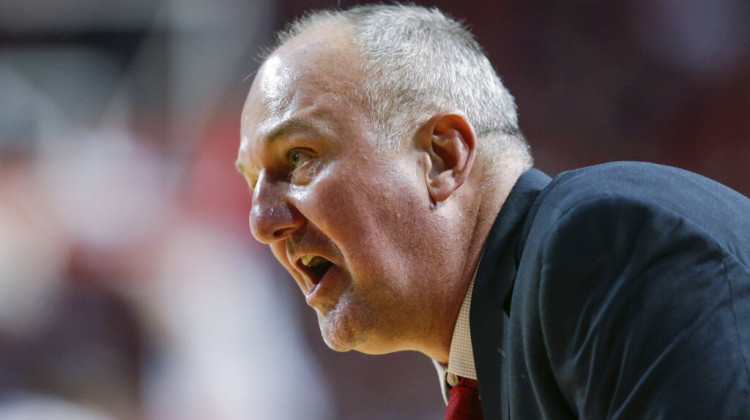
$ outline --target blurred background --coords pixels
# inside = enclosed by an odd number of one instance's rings
[[[376,357],[333,353],[320,340],[316,320],[292,281],[251,237],[246,223],[251,197],[233,165],[239,137],[239,113],[257,64],[254,57],[283,23],[311,8],[352,6],[354,1],[272,0],[0,0],[0,419],[237,420],[241,419],[436,419],[445,416],[435,370],[425,356],[407,353]],[[538,167],[552,175],[571,168],[614,160],[644,160],[677,166],[704,174],[750,196],[750,2],[743,0],[566,1],[446,0],[415,2],[439,7],[470,25],[519,105],[522,129],[533,147]]]

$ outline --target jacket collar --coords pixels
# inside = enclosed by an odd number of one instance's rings
[[[504,302],[506,296],[515,277],[502,274],[509,274],[505,265],[511,262],[506,257],[515,257],[519,238],[519,230],[538,195],[549,183],[551,178],[537,169],[530,169],[522,174],[512,189],[501,209],[491,229],[486,241],[484,253],[478,269],[474,290],[473,302],[481,303],[485,302],[497,307],[497,302]]]
[[[483,401],[501,401],[501,374],[503,349],[501,347],[503,332],[503,325],[509,306],[509,292],[515,280],[518,261],[518,252],[522,247],[524,240],[522,227],[531,208],[538,195],[549,183],[551,178],[537,169],[531,169],[522,174],[512,189],[501,209],[491,229],[486,241],[484,253],[479,266],[474,286],[470,312],[471,333],[480,394]],[[503,414],[485,412],[485,418],[501,418]],[[498,404],[482,404],[487,409]]]

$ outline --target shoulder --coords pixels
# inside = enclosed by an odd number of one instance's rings
[[[697,186],[701,189],[715,188],[718,184],[699,175],[678,168],[642,162],[614,162],[564,172],[553,179],[537,200],[539,205],[556,207],[564,212],[570,209],[593,200],[602,201],[609,199],[630,201],[656,205],[662,202],[666,195],[673,196],[672,200],[683,200],[687,198],[681,191]]]
[[[520,296],[513,298],[526,332],[535,330],[546,352],[546,360],[568,402],[584,417],[609,417],[612,412],[631,413],[622,417],[643,418],[643,407],[659,407],[676,418],[692,413],[724,412],[722,393],[706,384],[717,383],[739,401],[748,397],[745,357],[750,350],[746,311],[738,316],[737,308],[744,308],[750,296],[748,243],[750,206],[747,199],[714,181],[686,171],[650,164],[616,163],[567,172],[555,178],[536,201],[521,272],[532,273],[516,286]],[[675,401],[690,401],[687,405],[676,406]]]
[[[674,197],[666,201],[678,202],[688,199],[679,193],[685,181],[679,178],[698,176],[675,168],[651,164],[630,162],[617,162],[583,168],[565,172],[555,177],[541,193],[529,212],[526,227],[529,231],[527,245],[544,253],[546,259],[556,255],[562,255],[569,259],[577,255],[608,251],[615,254],[624,252],[619,246],[630,240],[638,226],[654,222],[657,214],[667,215],[672,220],[688,215],[683,205],[665,204],[664,195],[669,194]],[[664,231],[663,226],[657,231]]]
[[[676,232],[685,233],[690,232],[694,237],[713,242],[749,263],[750,259],[747,245],[750,241],[750,200],[725,186],[695,173],[672,167],[641,162],[616,162],[569,171],[556,176],[539,196],[529,214],[529,228],[533,228],[530,238],[548,251],[548,255],[559,249],[568,249],[568,257],[574,243],[588,244],[587,252],[623,252],[622,246],[633,243],[648,234],[652,244],[665,246],[674,242]]]

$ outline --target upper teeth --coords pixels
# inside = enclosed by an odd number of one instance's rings
[[[304,265],[308,267],[315,266],[325,263],[327,261],[325,258],[318,256],[307,254],[302,256],[301,261]]]

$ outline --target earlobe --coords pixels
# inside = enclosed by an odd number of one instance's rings
[[[473,128],[464,114],[457,111],[448,111],[433,116],[419,131],[422,137],[420,142],[427,155],[427,165],[425,165],[425,181],[430,196],[433,202],[438,203],[447,200],[467,179],[472,167],[476,150],[476,138]]]

